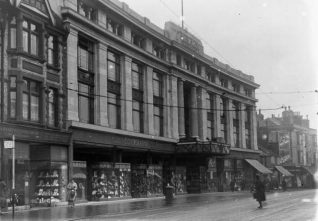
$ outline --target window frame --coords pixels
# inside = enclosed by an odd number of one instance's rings
[[[47,101],[48,107],[48,126],[53,127],[57,127],[58,125],[58,120],[59,122],[58,115],[58,107],[59,103],[58,98],[58,89],[51,87],[50,88],[49,86],[47,95],[48,99],[48,103]],[[54,122],[52,124],[51,122],[51,113],[50,115],[51,109],[51,104],[53,107],[53,115],[54,117],[52,121]],[[51,90],[53,92],[52,101],[50,98]]]
[[[52,34],[49,34],[47,38],[47,63],[49,66],[58,67],[59,65],[59,61],[58,59],[59,55],[58,38],[58,37]],[[52,47],[50,47],[50,40],[49,40],[52,36]],[[50,51],[52,54],[52,61],[50,61]]]
[[[121,129],[121,104],[120,100],[121,96],[121,59],[120,54],[114,51],[108,49],[107,54],[107,74],[108,72],[107,81],[107,88],[108,116],[108,122],[110,122],[116,115],[116,125],[112,125],[109,123],[109,127],[112,128],[117,129]],[[115,76],[111,78],[110,77],[109,72],[110,64],[113,64],[115,69]],[[110,106],[115,106],[116,110],[114,114],[111,114],[110,110]],[[111,99],[115,99],[115,102],[111,102]],[[113,95],[115,96],[110,96]]]
[[[9,111],[8,110],[9,114],[8,115],[10,119],[16,119],[17,117],[17,76],[9,76],[9,100],[10,104],[8,105]],[[14,114],[12,114],[12,93],[15,93],[15,101],[14,110]],[[12,79],[15,78],[15,86],[12,86]]]
[[[23,94],[22,101],[23,102],[22,109],[23,114],[22,115],[22,119],[25,121],[31,122],[40,123],[40,118],[42,110],[41,109],[41,94],[40,90],[41,82],[28,78],[23,78],[24,83],[22,93]],[[37,97],[38,99],[38,109],[37,120],[33,120],[32,117],[32,96]],[[27,96],[27,115],[28,115],[26,119],[24,116],[24,97],[25,93]],[[38,93],[31,91],[31,83],[33,83],[36,85],[38,92]],[[25,82],[28,82],[26,86],[25,83]]]
[[[143,101],[143,80],[142,65],[137,62],[133,61],[132,64],[132,97],[133,117],[133,127],[135,132],[143,133],[144,131],[144,124],[143,126],[144,120]],[[139,119],[139,123],[138,121],[139,127],[140,128],[135,128],[135,127],[137,124],[134,117],[134,113],[138,113]],[[135,73],[138,78],[138,85],[136,88],[134,85],[134,75]],[[138,104],[138,108],[135,108],[133,104],[137,102]]]
[[[41,34],[40,29],[40,25],[30,20],[31,19],[24,18],[24,19],[22,22],[22,36],[23,40],[22,42],[23,48],[23,52],[28,54],[32,56],[40,56],[40,36]],[[32,37],[33,36],[35,36],[36,42],[36,46],[34,47],[32,43],[33,42]],[[26,33],[27,39],[27,50],[26,48],[24,38],[25,37],[24,33]],[[35,26],[35,30],[38,30],[38,32],[32,30],[32,25]],[[36,49],[36,53],[35,54],[31,51],[34,49]],[[27,27],[24,26],[24,21],[27,25]]]
[[[153,103],[154,113],[153,111],[154,118],[154,122],[156,118],[159,118],[159,127],[161,128],[155,128],[155,121],[154,124],[154,130],[155,132],[158,131],[158,133],[154,135],[160,136],[164,136],[163,119],[164,119],[163,112],[163,76],[162,74],[155,71],[153,71],[153,84],[154,86],[154,82],[157,82],[158,84],[158,95],[155,94],[155,87],[153,86]],[[159,109],[158,114],[156,114],[155,109],[156,108],[158,108]]]

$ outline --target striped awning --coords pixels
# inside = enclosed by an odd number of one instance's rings
[[[262,165],[259,161],[251,159],[245,159],[246,163],[247,162],[258,171],[263,174],[270,174],[272,173],[269,169]]]
[[[293,176],[293,174],[292,174],[286,169],[282,166],[275,166],[275,167],[282,175],[287,176]]]

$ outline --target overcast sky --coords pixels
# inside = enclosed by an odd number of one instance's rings
[[[310,127],[318,129],[318,93],[312,92],[318,89],[318,78],[317,74],[318,66],[318,49],[317,45],[318,33],[317,0],[188,0],[184,0],[184,10],[185,24],[188,30],[200,38],[205,46],[205,53],[218,59],[234,68],[254,76],[256,83],[260,84],[260,88],[256,92],[258,108],[265,109],[277,108],[283,105],[287,106],[304,116],[309,115]],[[122,0],[141,15],[147,17],[156,25],[163,28],[165,21],[172,21],[181,25],[181,0]],[[262,113],[266,116],[281,114],[282,110],[274,111],[263,110]]]

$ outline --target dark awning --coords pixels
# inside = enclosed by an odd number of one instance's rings
[[[282,166],[275,166],[275,167],[282,175],[287,176],[293,176],[293,174],[292,174],[286,169]]]
[[[247,162],[253,167],[261,173],[264,174],[270,174],[272,173],[269,169],[262,165],[259,161],[250,159],[245,159],[246,161]]]

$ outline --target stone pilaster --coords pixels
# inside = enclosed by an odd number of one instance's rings
[[[240,147],[246,149],[245,131],[245,118],[244,114],[245,110],[245,105],[242,103],[240,103],[239,106],[240,111],[239,118],[239,125],[240,131],[239,129],[240,143]]]
[[[183,81],[180,79],[178,79],[178,87],[177,85],[178,93],[178,124],[179,138],[184,138],[185,136],[185,127],[184,110],[184,88]]]
[[[207,136],[207,107],[206,105],[207,93],[205,89],[201,87],[199,87],[198,90],[198,129],[198,133],[200,140],[206,140]]]
[[[171,137],[175,139],[177,139],[179,138],[178,127],[178,117],[179,119],[178,112],[178,90],[177,84],[178,86],[177,78],[173,76],[170,76],[171,90],[171,96],[170,111],[171,109],[170,115],[170,119],[172,123],[171,127]]]
[[[130,57],[126,56],[122,56],[121,58],[123,62],[121,62],[122,64],[122,69],[121,77],[122,81],[121,94],[121,106],[122,122],[121,128],[125,130],[132,131],[133,131],[132,114],[132,76],[131,72],[132,60]]]
[[[233,101],[230,99],[228,99],[227,102],[227,110],[230,110],[228,111],[227,112],[227,131],[228,131],[227,135],[228,139],[228,143],[232,146],[230,147],[234,147],[234,139],[233,120],[233,116],[235,113],[233,107]]]
[[[220,103],[221,99],[220,95],[216,94],[215,97],[214,103],[215,111],[214,110],[215,122],[214,120],[215,124],[214,123],[215,131],[215,135],[216,137],[220,137],[221,133],[221,127],[220,129],[221,119],[221,110]]]
[[[145,112],[144,115],[145,129],[145,133],[147,134],[154,135],[154,123],[153,104],[153,86],[152,88],[153,82],[153,71],[152,67],[148,66],[145,69],[145,81],[144,88],[145,86],[144,93],[144,99],[145,103],[146,103],[144,108]]]
[[[98,53],[97,66],[97,71],[95,79],[96,95],[97,93],[96,102],[96,109],[95,107],[96,112],[95,116],[96,116],[95,122],[100,125],[103,126],[108,126],[107,104],[107,46],[101,43],[99,43],[97,53]]]
[[[195,138],[199,137],[198,136],[198,117],[197,100],[197,89],[196,85],[193,85],[191,88],[191,136]]]
[[[78,37],[78,33],[75,29],[70,29],[70,32],[67,39],[67,65],[68,69],[67,74],[67,84],[68,92],[67,113],[67,120],[79,121],[78,108],[78,83],[77,62],[77,57]]]
[[[171,89],[170,78],[168,75],[163,75],[163,99],[164,97],[163,105],[164,103],[163,110],[163,125],[164,137],[171,137],[171,130],[172,122],[170,118],[170,114],[171,108],[170,109],[171,103],[171,98],[170,93]]]
[[[251,119],[251,123],[250,121],[251,125],[250,124],[251,131],[250,129],[251,137],[251,149],[256,150],[258,150],[257,137],[257,119],[255,107],[256,106],[252,106],[250,111],[252,112],[250,113]]]

